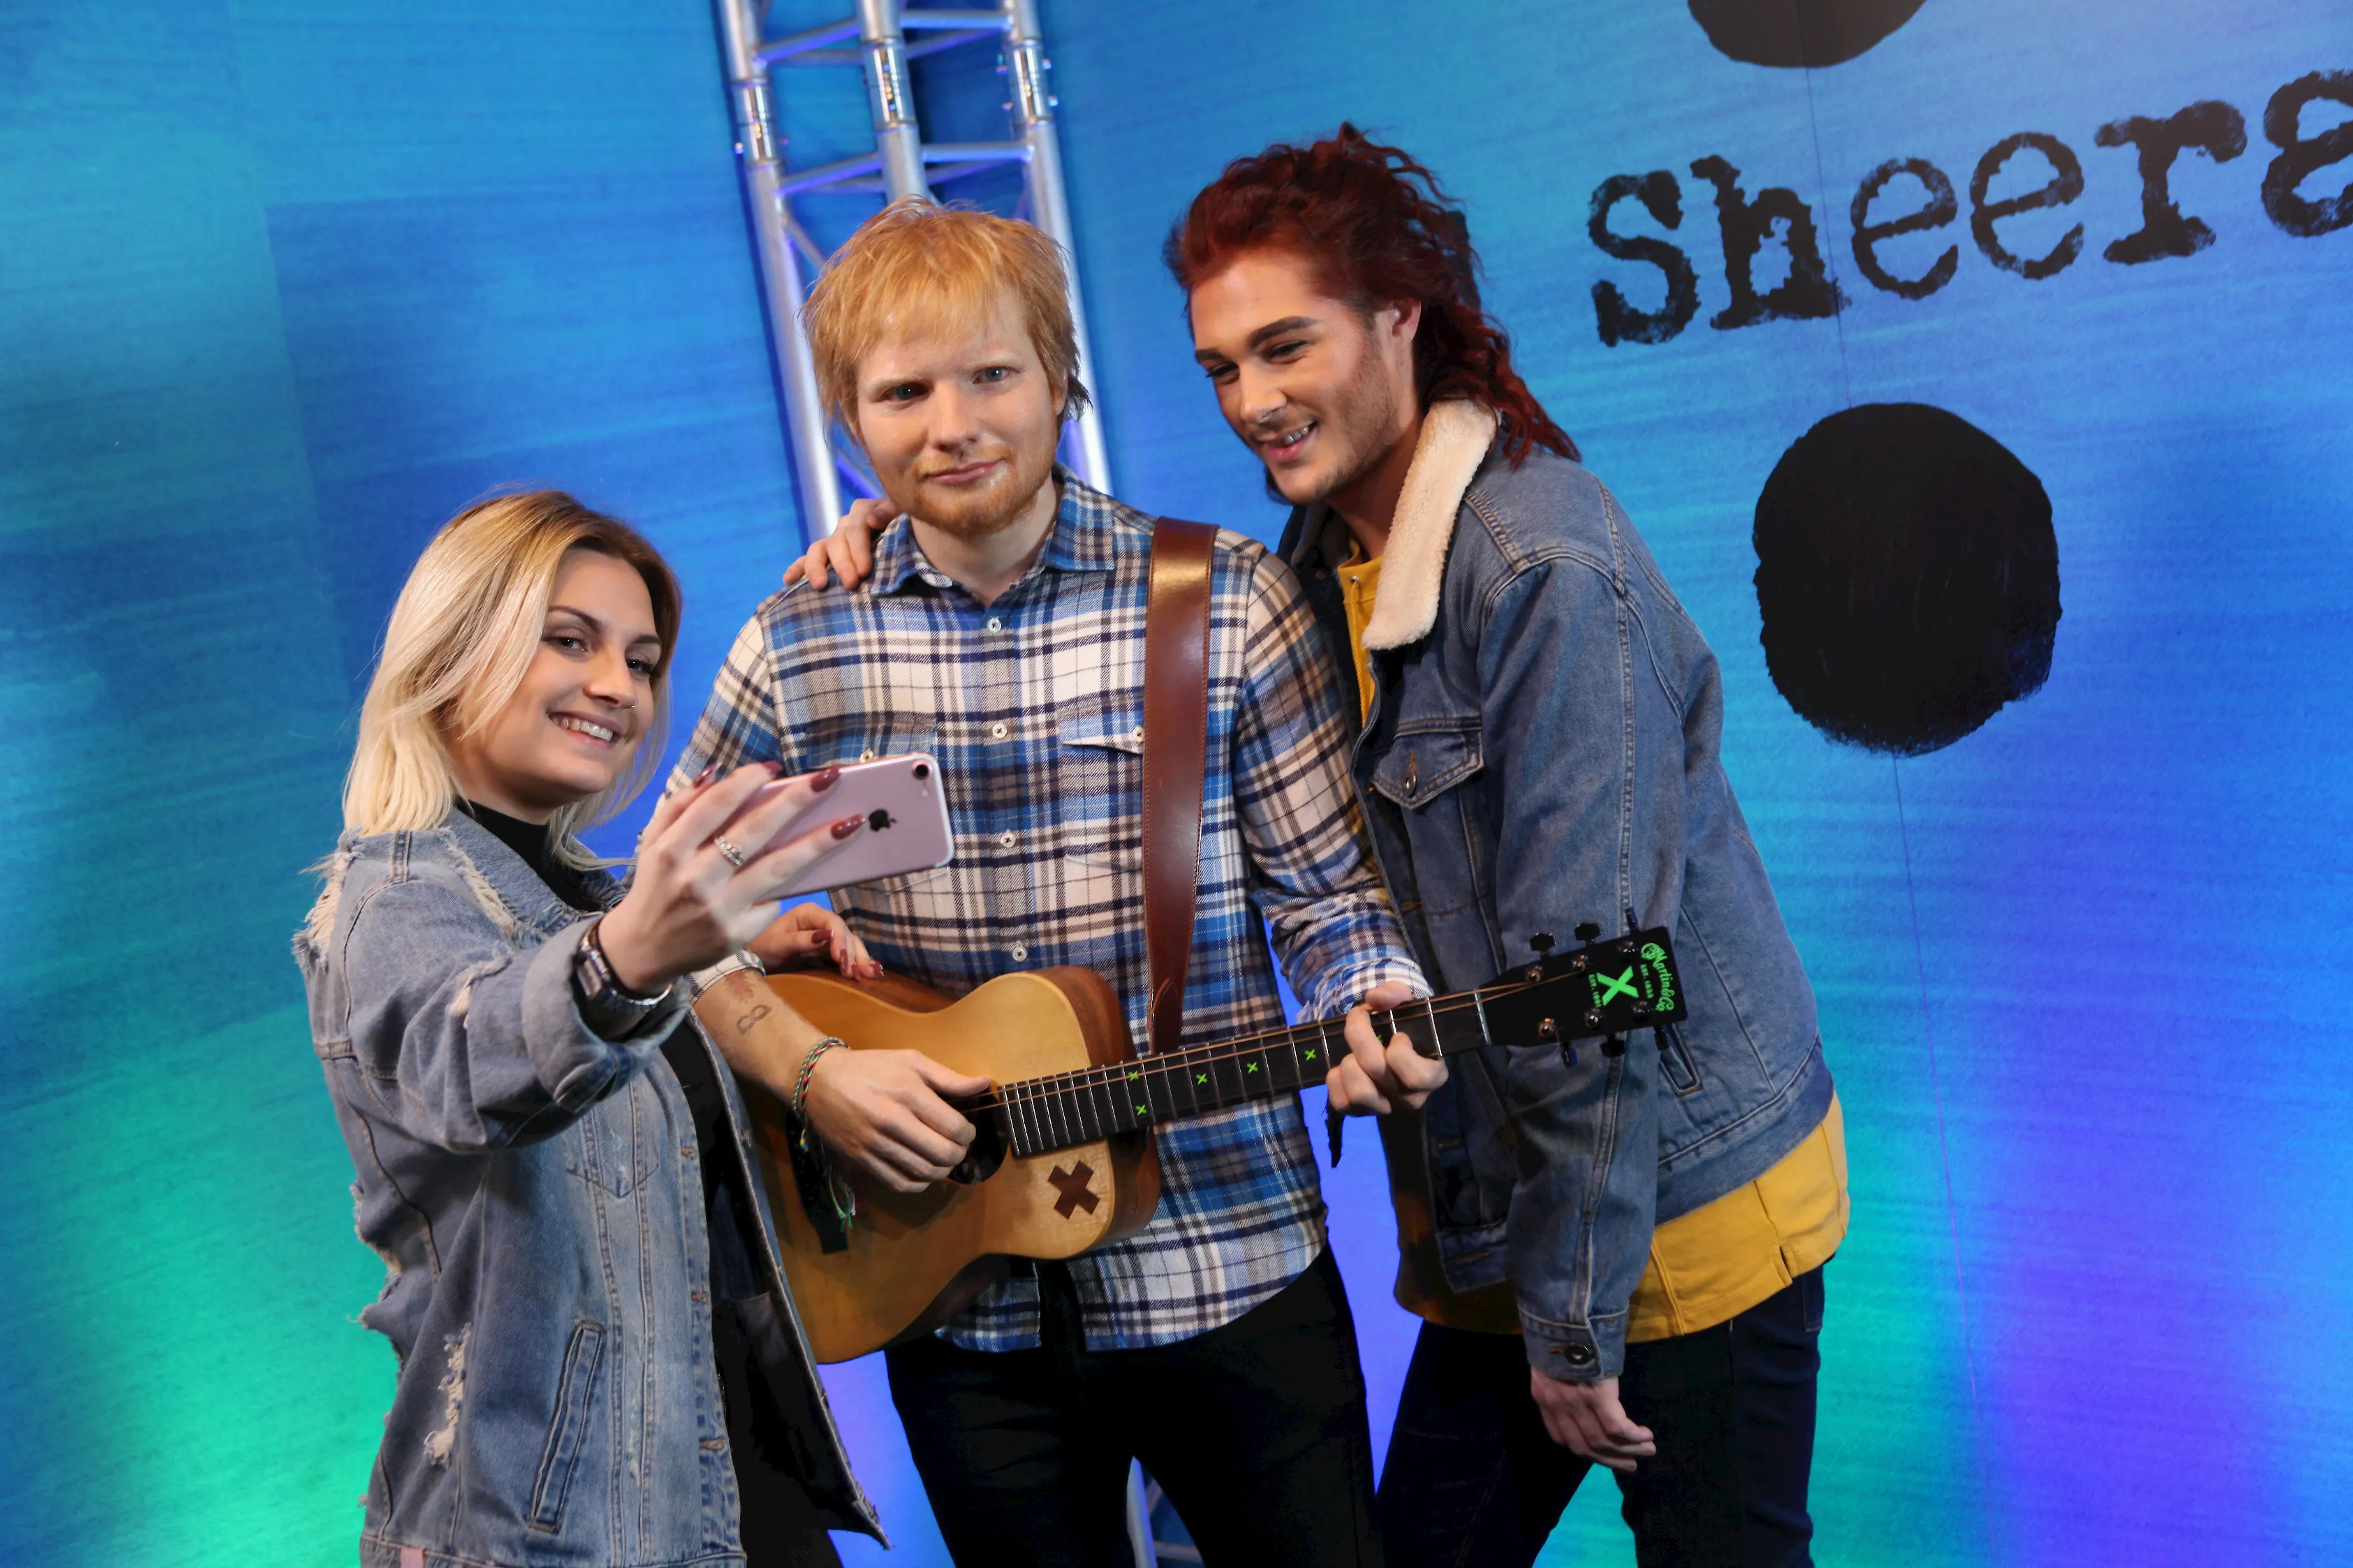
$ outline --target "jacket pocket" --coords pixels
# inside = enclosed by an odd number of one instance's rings
[[[1488,889],[1492,838],[1479,791],[1470,787],[1484,771],[1482,739],[1474,718],[1457,726],[1402,731],[1374,766],[1370,782],[1375,792],[1399,808],[1413,862],[1413,874],[1424,921],[1437,922],[1479,905]],[[1430,935],[1444,949],[1451,947],[1434,924]],[[1493,969],[1481,969],[1476,978],[1484,981]]]
[[[1380,794],[1409,811],[1419,809],[1483,770],[1482,739],[1475,727],[1399,732],[1373,772],[1373,785]]]
[[[570,1484],[584,1442],[596,1384],[600,1369],[604,1328],[597,1323],[583,1321],[576,1324],[565,1355],[556,1404],[534,1481],[530,1505],[530,1525],[534,1530],[551,1532],[559,1530]]]
[[[1672,1023],[1658,1026],[1657,1036],[1662,1079],[1675,1095],[1683,1097],[1696,1093],[1702,1086],[1695,1061],[1687,1048],[1679,1026]]]
[[[604,1100],[591,1106],[563,1135],[563,1159],[567,1171],[617,1198],[628,1198],[642,1175],[637,1125],[638,1098],[644,1082],[640,1075]]]

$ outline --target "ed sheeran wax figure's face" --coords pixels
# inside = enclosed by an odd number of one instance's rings
[[[543,821],[564,806],[611,787],[628,768],[653,713],[653,675],[662,653],[647,583],[633,566],[600,552],[577,548],[567,553],[556,572],[538,647],[518,689],[481,731],[449,742],[451,759],[466,798],[526,821]]]
[[[1274,487],[1294,506],[1328,501],[1354,522],[1359,512],[1377,513],[1383,531],[1409,458],[1419,416],[1412,347],[1421,311],[1418,302],[1380,307],[1369,312],[1330,294],[1308,261],[1287,248],[1261,248],[1242,253],[1193,289],[1187,300],[1198,361],[1208,373],[1229,426],[1264,463]],[[1389,489],[1389,508],[1368,504],[1366,492]]]
[[[965,326],[910,332],[889,331],[860,361],[856,385],[858,436],[891,502],[916,524],[977,546],[1026,524],[1042,532],[1057,504],[1051,469],[1060,432],[1064,392],[1047,373],[1028,331],[1021,305],[1009,290],[998,292],[987,316]]]

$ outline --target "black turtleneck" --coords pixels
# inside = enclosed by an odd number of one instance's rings
[[[579,870],[554,858],[547,825],[529,822],[459,796],[456,805],[515,853],[563,902],[575,909],[594,912],[600,905],[587,894],[585,875]]]

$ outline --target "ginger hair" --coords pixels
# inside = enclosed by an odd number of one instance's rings
[[[1345,121],[1335,135],[1308,144],[1278,143],[1233,163],[1195,198],[1165,243],[1163,260],[1187,293],[1252,250],[1282,250],[1306,261],[1328,293],[1366,316],[1384,306],[1419,300],[1423,310],[1415,342],[1417,389],[1421,407],[1446,399],[1471,399],[1494,411],[1501,424],[1500,447],[1515,468],[1538,446],[1574,460],[1577,446],[1543,408],[1512,363],[1508,336],[1481,306],[1476,276],[1479,265],[1462,214],[1428,169],[1398,147],[1377,143]]]
[[[802,310],[821,396],[827,410],[855,433],[859,365],[887,332],[964,331],[986,321],[1002,291],[1009,291],[1021,309],[1032,344],[1061,402],[1064,419],[1077,417],[1090,400],[1078,376],[1077,334],[1071,310],[1065,263],[1057,244],[1036,226],[974,209],[909,197],[894,202],[857,228],[811,289]]]

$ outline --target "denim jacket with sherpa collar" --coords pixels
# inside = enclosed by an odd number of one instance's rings
[[[1588,1045],[1569,1068],[1556,1048],[1490,1048],[1463,1057],[1422,1116],[1431,1206],[1446,1279],[1458,1292],[1512,1278],[1531,1363],[1570,1382],[1619,1374],[1630,1299],[1645,1269],[1652,1227],[1753,1181],[1788,1154],[1827,1114],[1833,1087],[1820,1047],[1813,995],[1719,760],[1723,700],[1717,662],[1611,494],[1580,465],[1539,450],[1514,469],[1494,449],[1494,416],[1478,405],[1450,401],[1430,409],[1383,557],[1378,591],[1366,633],[1375,691],[1354,764],[1380,863],[1430,982],[1442,993],[1481,985],[1529,957],[1536,931],[1567,942],[1578,922],[1671,927],[1690,1016],[1613,1058]],[[1281,552],[1297,569],[1346,685],[1356,683],[1336,569],[1351,553],[1345,523],[1323,508],[1294,512]]]
[[[730,1075],[681,999],[669,1002],[626,1040],[608,1041],[587,1026],[574,1003],[570,970],[586,917],[564,904],[513,851],[461,813],[432,830],[343,836],[312,919],[296,940],[318,1054],[354,1167],[357,1232],[386,1262],[384,1289],[360,1321],[391,1340],[400,1373],[365,1500],[364,1568],[404,1568],[404,1549],[437,1564],[741,1565],[736,1482],[712,1349],[712,1301],[732,1299],[798,1450],[788,1457],[828,1526],[881,1534],[871,1508],[851,1474],[781,1274],[743,1109]],[[675,1028],[692,1029],[727,1097],[733,1148],[698,1150],[690,1106],[660,1048]],[[702,1158],[740,1160],[758,1213],[759,1258],[707,1224]],[[591,895],[609,908],[621,889],[609,875],[591,873]]]

